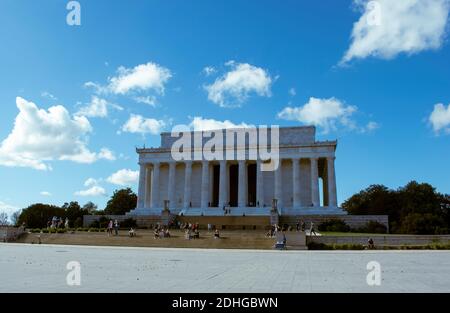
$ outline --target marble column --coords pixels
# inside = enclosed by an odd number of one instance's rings
[[[220,209],[227,205],[227,164],[225,160],[221,160],[220,163],[220,168],[219,189],[219,201],[218,206]]]
[[[184,191],[184,195],[183,202],[184,200],[183,206],[184,208],[188,208],[190,207],[191,197],[191,186],[192,166],[192,162],[190,161],[185,161],[185,176]]]
[[[152,170],[150,166],[146,167],[146,171],[145,188],[145,205],[144,203],[145,208],[147,208],[151,207],[151,178]]]
[[[282,195],[282,159],[279,159],[278,166],[275,170],[275,191],[274,193],[275,197],[278,201],[278,207],[279,211],[283,206]]]
[[[328,174],[327,172],[328,182],[328,194],[329,200],[328,198],[328,203],[330,207],[337,207],[337,196],[336,187],[335,168],[334,164],[335,160],[335,157],[331,157],[327,158],[327,166]]]
[[[160,164],[159,162],[155,162],[154,164],[153,162],[153,171],[151,189],[152,189],[151,194],[151,207],[154,208],[158,208],[159,206],[159,182]]]
[[[293,208],[298,208],[301,206],[300,185],[300,159],[298,158],[294,158],[292,159],[293,179]]]
[[[169,167],[168,186],[168,192],[169,208],[175,208],[176,206],[176,199],[175,180],[176,166],[176,162],[169,162]]]
[[[247,190],[246,185],[247,187],[247,183],[246,167],[247,165],[245,160],[239,160],[238,177],[238,206],[242,208],[247,206]]]
[[[204,208],[208,208],[209,196],[209,161],[202,161],[202,171],[201,192],[201,207]]]
[[[139,180],[138,195],[138,199],[137,208],[140,209],[144,208],[145,204],[146,192],[146,166],[143,162],[142,164],[140,164]]]
[[[263,172],[261,169],[262,162],[261,160],[257,160],[256,170],[257,180],[257,202],[259,207],[263,207],[264,205],[264,187],[263,176]]]
[[[312,204],[315,208],[320,206],[320,202],[318,174],[318,158],[311,158],[311,186]]]

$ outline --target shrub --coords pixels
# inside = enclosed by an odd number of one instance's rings
[[[61,233],[66,233],[66,229],[62,228],[58,228],[57,230],[56,228],[56,233],[60,234]]]
[[[309,242],[307,245],[309,250],[363,250],[365,249],[364,245],[358,244],[328,244],[312,242]]]
[[[106,216],[102,216],[97,220],[92,222],[89,226],[91,228],[106,228],[108,226],[109,220]]]
[[[74,222],[74,226],[75,228],[80,227],[84,226],[83,225],[83,219],[80,217],[78,217]]]
[[[320,231],[337,232],[348,232],[351,230],[349,226],[342,220],[338,219],[333,219],[325,221],[318,226],[318,230]]]
[[[362,233],[387,233],[387,227],[383,224],[380,223],[376,221],[368,221],[365,226],[359,228],[355,228],[355,229],[351,231]]]
[[[323,243],[310,242],[307,244],[308,250],[328,250],[327,247],[327,245]]]
[[[128,218],[126,219],[120,223],[120,227],[123,228],[127,228],[127,229],[131,228],[135,228],[137,227],[137,223],[135,219],[131,218]]]

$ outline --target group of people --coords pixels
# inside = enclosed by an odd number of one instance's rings
[[[154,237],[155,239],[166,238],[170,238],[171,236],[170,237],[169,227],[161,227],[159,224],[155,227],[154,232]]]
[[[69,219],[67,218],[65,219],[61,217],[53,216],[53,218],[48,220],[47,224],[47,228],[69,228]]]
[[[286,226],[282,228],[278,225],[272,225],[268,232],[266,233],[266,237],[268,237],[272,238],[276,237],[278,232],[283,231],[291,231],[293,230],[291,226]],[[296,225],[296,231],[306,232],[305,231],[306,227],[306,223],[302,220],[300,220]],[[316,237],[318,235],[315,231],[315,227],[313,222],[310,222],[309,233],[312,236],[313,233]]]
[[[116,220],[113,221],[111,218],[108,223],[107,230],[107,234],[108,236],[112,236],[114,232],[114,236],[118,236],[119,229],[120,225],[118,221]]]
[[[199,225],[198,223],[193,224],[189,223],[185,223],[184,225],[183,223],[181,229],[184,229],[185,233],[185,239],[189,240],[192,239],[198,239],[200,238]]]

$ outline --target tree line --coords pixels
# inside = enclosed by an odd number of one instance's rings
[[[389,228],[391,233],[416,234],[448,234],[450,231],[450,195],[437,192],[435,188],[429,184],[412,181],[404,186],[397,189],[390,189],[383,185],[372,185],[352,196],[341,205],[349,214],[356,215],[389,215]]]
[[[69,218],[69,227],[82,227],[83,223],[83,215],[122,215],[136,207],[137,201],[137,195],[129,188],[116,190],[108,201],[104,210],[99,210],[97,205],[92,202],[88,202],[82,206],[76,201],[65,203],[61,206],[39,203],[33,204],[22,210],[14,213],[10,219],[13,225],[24,225],[28,228],[41,228],[46,227],[48,222],[55,216],[64,219]],[[7,224],[8,217],[4,213],[0,215],[0,225],[4,219],[4,224]]]

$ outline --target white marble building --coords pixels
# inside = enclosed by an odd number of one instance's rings
[[[269,215],[273,199],[277,199],[278,204],[277,208],[280,215],[344,214],[338,206],[336,190],[335,155],[337,141],[315,141],[315,126],[300,127],[270,128],[264,132],[259,129],[226,129],[213,131],[213,136],[205,138],[205,132],[188,132],[177,135],[188,135],[187,139],[192,145],[179,147],[180,137],[172,137],[170,133],[161,133],[161,147],[138,149],[140,170],[137,208],[128,214],[135,215],[160,215],[163,208],[165,199],[169,201],[169,208],[172,214],[215,216],[224,216],[224,207],[231,209],[231,215],[242,216],[242,214],[260,216]],[[211,138],[219,139],[223,144],[223,151],[213,149],[215,158],[206,155],[204,151],[207,147],[211,148]],[[270,158],[263,154],[261,146],[262,138],[267,138]],[[274,170],[263,170],[262,163],[267,165],[275,159],[280,165]],[[173,151],[184,152],[184,158],[174,157]]]

